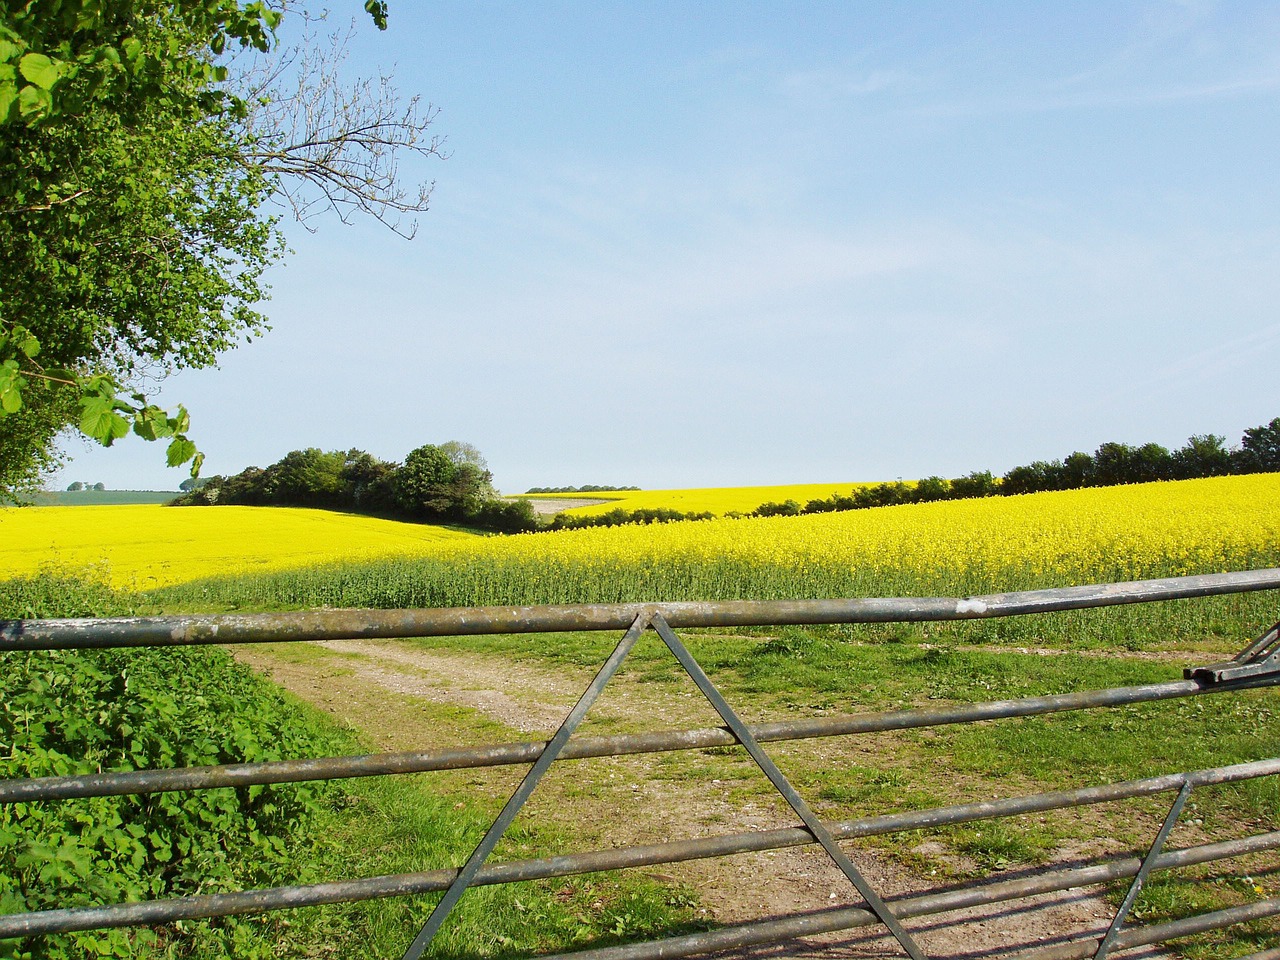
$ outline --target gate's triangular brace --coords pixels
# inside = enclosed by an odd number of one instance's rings
[[[1276,624],[1236,656],[1232,660],[1184,670],[1184,678],[1209,683],[1216,683],[1258,676],[1280,674],[1280,624]]]
[[[585,715],[629,653],[647,625],[649,619],[643,614],[638,616],[526,775],[433,911],[422,929],[404,955],[404,960],[418,960],[437,931],[549,768],[558,756]]]
[[[803,800],[765,752],[662,617],[656,614],[638,616],[536,761],[455,878],[404,955],[404,960],[418,960],[470,883],[594,703],[647,627],[652,627],[763,772],[858,891],[872,911],[883,922],[912,960],[929,960]]]
[[[803,822],[805,826],[854,886],[880,920],[887,926],[899,943],[913,960],[926,960],[925,955],[883,901],[870,886],[811,809],[761,747],[749,730],[728,704],[661,615],[655,614],[652,619],[652,626],[752,758]]]
[[[1094,956],[1094,960],[1104,960],[1117,939],[1135,901],[1162,850],[1172,829],[1180,816],[1192,789],[1191,780],[1185,780],[1183,785],[1130,887],[1107,932],[1102,939]]]

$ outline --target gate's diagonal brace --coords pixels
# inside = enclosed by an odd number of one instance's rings
[[[403,960],[419,960],[428,945],[494,848],[569,740],[579,724],[628,655],[648,624],[647,615],[641,614],[635,620],[519,785],[436,906],[423,927],[404,955]]]
[[[1133,880],[1128,891],[1107,932],[1094,955],[1094,960],[1104,960],[1118,937],[1127,919],[1129,913],[1147,877],[1150,873],[1162,851],[1169,834],[1179,818],[1192,789],[1192,782],[1188,779],[1184,783],[1150,849]]]
[[[850,881],[875,915],[884,923],[912,960],[927,960],[926,956],[880,897],[868,883],[818,818],[757,741],[660,614],[653,614],[651,625],[751,757],[803,822],[805,826]]]
[[[1184,669],[1184,675],[1186,679],[1212,683],[1271,674],[1280,674],[1280,624],[1276,624],[1231,660],[1200,667]]]

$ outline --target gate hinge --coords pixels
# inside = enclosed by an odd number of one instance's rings
[[[1232,660],[1184,670],[1184,678],[1209,683],[1215,683],[1274,674],[1280,675],[1280,623],[1271,628]]]

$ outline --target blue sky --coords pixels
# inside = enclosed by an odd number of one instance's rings
[[[613,482],[655,488],[952,476],[1092,450],[1105,440],[1178,446],[1194,433],[1239,434],[1280,414],[1274,371],[1280,354],[1280,9],[1272,3],[471,3],[394,1],[386,34],[366,23],[359,3],[341,2],[333,17],[360,13],[352,75],[393,66],[398,87],[435,104],[449,159],[404,166],[403,175],[436,181],[431,207],[410,243],[373,224],[320,219],[316,234],[288,225],[293,256],[270,276],[272,333],[226,355],[219,370],[180,373],[163,383],[162,403],[186,402],[211,475],[269,463],[293,448],[360,449],[394,461],[422,443],[466,439],[486,454],[500,488]],[[133,438],[105,452],[69,441],[73,462],[55,481],[103,481],[110,487],[176,488],[185,472],[163,468],[163,451]]]

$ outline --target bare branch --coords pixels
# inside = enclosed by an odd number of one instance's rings
[[[249,141],[243,154],[244,162],[277,178],[280,196],[300,222],[311,229],[310,220],[328,208],[348,223],[355,212],[370,215],[402,236],[412,237],[418,225],[413,215],[427,211],[434,182],[424,181],[407,186],[400,178],[402,158],[444,159],[443,140],[426,132],[440,111],[416,97],[403,98],[388,73],[351,82],[341,76],[354,26],[320,39],[312,19],[301,43],[262,59],[241,76],[239,95],[247,105]]]

